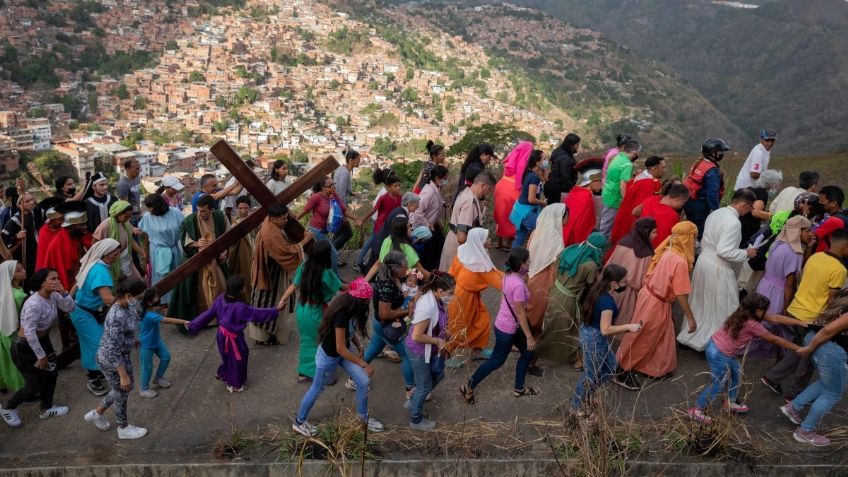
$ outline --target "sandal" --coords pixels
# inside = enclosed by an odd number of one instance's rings
[[[312,383],[313,379],[307,376],[302,375],[298,375],[297,378],[297,383],[300,384],[307,384]]]
[[[467,404],[475,404],[476,400],[474,395],[474,391],[466,384],[463,384],[459,389],[465,400]]]
[[[524,396],[535,396],[539,394],[539,391],[533,388],[529,387],[525,387],[524,389],[519,391],[514,389],[513,392],[514,397],[518,398]]]

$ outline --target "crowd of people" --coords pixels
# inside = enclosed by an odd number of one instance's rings
[[[798,185],[781,189],[782,173],[768,167],[777,132],[764,128],[727,195],[720,163],[731,147],[719,138],[708,139],[685,177],[669,177],[665,158],[653,155],[640,162],[641,143],[622,134],[605,156],[579,160],[581,137],[572,133],[549,155],[527,141],[518,142],[501,163],[490,143],[472,147],[452,181],[442,145],[427,142],[427,160],[409,192],[391,169],[376,169],[371,179],[379,190],[370,207],[355,207],[354,175],[362,155],[349,149],[336,172],[318,181],[300,211],[278,202],[268,207],[265,222],[161,296],[155,284],[249,215],[255,205],[247,191],[233,178],[220,188],[214,176],[203,176],[198,193],[182,198],[183,184],[167,176],[158,190],[142,196],[137,160],[127,161],[114,195],[104,174],[93,175],[79,192],[71,178],[57,178],[55,194],[37,203],[23,181],[6,190],[7,202],[0,212],[0,308],[0,389],[11,394],[0,410],[8,426],[20,427],[19,404],[40,401],[42,419],[68,414],[68,407],[53,403],[57,374],[79,358],[89,392],[104,399],[83,418],[103,431],[111,427],[104,411],[113,408],[121,440],[143,437],[148,430],[128,424],[127,405],[131,389],[150,400],[172,385],[165,377],[171,356],[159,328],[163,322],[193,336],[214,323],[221,360],[216,376],[232,394],[247,390],[249,339],[259,346],[287,345],[297,329],[297,383],[304,384],[304,395],[291,427],[307,437],[318,431],[307,419],[324,388],[337,382],[337,367],[348,375],[343,386],[355,392],[356,413],[373,433],[385,429],[369,411],[368,398],[373,360],[381,356],[399,364],[410,428],[425,432],[436,427],[423,408],[449,369],[480,362],[458,391],[466,403],[475,404],[483,382],[517,351],[513,396],[526,399],[542,391],[527,384],[527,376],[544,376],[544,366],[567,365],[579,374],[569,399],[573,414],[590,422],[597,419],[598,389],[609,381],[631,391],[676,372],[678,345],[704,352],[711,379],[688,412],[692,419],[709,425],[718,410],[744,414],[749,408],[739,400],[742,355],[775,360],[761,383],[787,400],[779,409],[797,427],[793,434],[797,441],[823,447],[830,441],[816,430],[845,391],[848,342],[848,295],[845,291],[848,227],[843,191],[836,185],[819,186],[819,173],[801,172]],[[365,223],[372,224],[362,246],[343,281],[344,246]],[[276,195],[289,186],[287,163],[276,161],[266,186]],[[481,293],[490,287],[501,292],[494,323]],[[131,354],[138,344],[141,382],[135,383]],[[57,322],[62,347],[57,354],[49,336]],[[494,263],[491,252],[497,248],[507,254],[504,263]],[[185,201],[192,204],[187,216],[179,209]]]

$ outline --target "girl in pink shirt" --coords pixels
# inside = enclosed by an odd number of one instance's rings
[[[711,419],[703,412],[724,388],[730,375],[728,398],[724,406],[726,410],[736,413],[746,413],[750,409],[746,406],[736,403],[740,382],[741,366],[736,356],[745,350],[755,337],[793,351],[800,349],[798,345],[769,333],[762,324],[762,320],[784,325],[807,327],[806,323],[786,316],[766,313],[770,303],[768,299],[757,293],[746,295],[736,311],[727,319],[722,328],[714,333],[705,351],[711,375],[711,382],[698,396],[695,407],[689,409],[688,413],[691,418],[704,423],[710,423]]]

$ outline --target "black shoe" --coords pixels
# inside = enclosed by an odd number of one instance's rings
[[[780,385],[772,382],[766,377],[762,377],[761,382],[773,392],[776,394],[783,396],[783,393]]]
[[[87,384],[87,388],[93,395],[98,396],[102,396],[106,394],[108,390],[100,379],[96,379],[94,380],[89,380]]]
[[[544,369],[537,366],[530,366],[528,369],[528,373],[533,376],[539,377],[543,377],[544,375]]]
[[[632,373],[628,372],[623,373],[615,375],[613,378],[613,382],[618,385],[624,388],[632,391],[636,391],[641,389],[641,385]]]

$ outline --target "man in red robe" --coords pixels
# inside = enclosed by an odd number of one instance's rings
[[[627,184],[626,191],[612,227],[610,235],[610,244],[617,244],[619,240],[629,233],[635,222],[636,218],[632,213],[633,209],[639,205],[646,199],[659,193],[662,187],[662,178],[666,170],[666,163],[664,158],[657,156],[651,156],[646,159],[645,163],[646,169],[635,177]]]
[[[38,234],[38,238],[39,244],[36,251],[36,270],[46,267],[47,251],[50,244],[62,229],[64,221],[64,214],[55,208],[63,203],[63,199],[58,197],[50,197],[41,201],[38,205],[45,213],[46,222],[42,226]]]
[[[66,201],[55,206],[55,212],[63,215],[63,221],[60,229],[53,235],[44,258],[44,266],[55,269],[63,286],[70,291],[75,285],[75,278],[79,270],[81,258],[92,243],[92,237],[87,228],[86,204],[80,201]],[[58,369],[63,369],[80,357],[80,350],[75,331],[68,314],[60,311],[58,318],[62,347],[62,351],[57,358]]]
[[[60,280],[66,290],[70,290],[75,284],[75,278],[80,268],[80,259],[91,245],[92,237],[87,228],[87,217],[85,203],[77,201],[67,201],[56,207],[64,216],[62,227],[55,235],[48,246],[45,261],[45,266],[56,269]]]
[[[566,197],[564,201],[568,211],[568,217],[566,223],[563,227],[563,241],[565,247],[585,241],[596,226],[596,215],[594,201],[594,195],[602,190],[602,172],[599,168],[586,170],[581,173],[579,184],[575,185]]]
[[[634,209],[633,214],[634,218],[651,217],[655,219],[657,226],[657,233],[652,245],[656,248],[671,234],[671,230],[680,220],[680,213],[687,201],[689,196],[689,191],[687,187],[678,181],[669,186],[665,194],[661,196],[652,196],[647,199],[639,206]]]

